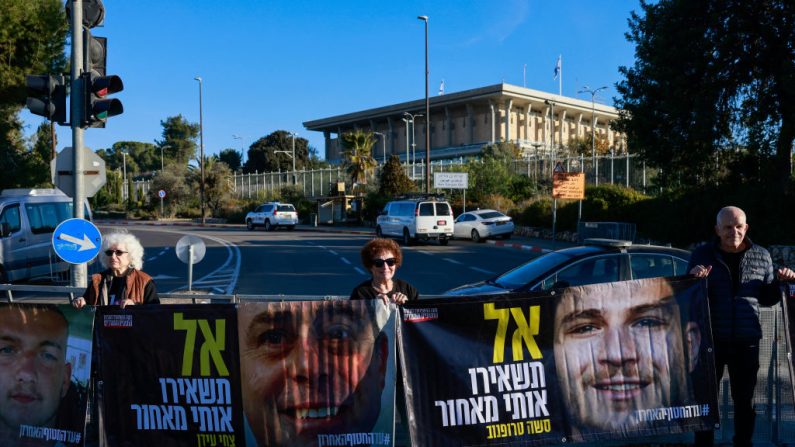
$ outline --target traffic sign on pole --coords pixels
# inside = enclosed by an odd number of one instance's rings
[[[105,161],[95,153],[83,145],[81,153],[79,170],[84,180],[84,189],[86,197],[93,197],[106,182],[106,174]],[[63,149],[50,163],[53,182],[57,188],[64,192],[67,196],[74,197],[75,193],[74,160],[74,151],[72,146]]]
[[[55,252],[62,260],[71,264],[83,264],[95,258],[98,253],[101,246],[102,240],[101,234],[96,226],[90,222],[83,219],[73,218],[64,221],[56,227],[52,237],[52,245]]]

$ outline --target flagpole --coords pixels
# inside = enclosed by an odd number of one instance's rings
[[[562,96],[562,76],[563,78],[562,71],[562,55],[559,55],[559,95]]]

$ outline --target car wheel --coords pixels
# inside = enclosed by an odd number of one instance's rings
[[[250,231],[254,229],[254,227],[253,223],[251,219],[248,219],[246,222],[246,229]]]
[[[382,228],[379,226],[377,226],[376,229],[376,236],[379,238],[383,238]]]
[[[473,242],[479,242],[482,240],[480,235],[478,231],[473,229],[471,233],[471,238]]]
[[[410,246],[411,244],[411,239],[409,230],[406,228],[404,228],[402,241],[404,246]]]
[[[274,229],[269,220],[265,220],[264,227],[265,231],[273,231]]]
[[[440,238],[439,240],[439,244],[442,246],[447,246],[449,241],[449,239],[445,238]]]

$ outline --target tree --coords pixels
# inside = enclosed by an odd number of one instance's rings
[[[166,170],[160,175],[154,177],[149,191],[150,197],[150,203],[159,205],[160,199],[158,195],[158,191],[163,190],[168,194],[164,200],[165,217],[174,217],[177,211],[182,204],[198,196],[198,193],[194,193],[186,180],[188,177],[188,171],[187,166],[181,165],[175,165],[170,169]]]
[[[747,155],[746,162],[762,167],[751,180],[773,179],[781,191],[790,180],[791,156],[795,134],[795,61],[792,56],[795,49],[795,3],[789,0],[767,0],[761,3],[738,0],[693,2],[684,0],[662,0],[653,4],[641,1],[642,14],[632,13],[626,38],[637,46],[635,66],[619,68],[624,78],[616,87],[620,95],[616,105],[622,112],[614,127],[627,135],[628,145],[652,166],[662,168],[658,182],[663,186],[705,185],[717,180],[719,152],[740,151]]]
[[[52,181],[50,167],[50,162],[52,159],[52,153],[53,141],[50,123],[44,120],[39,126],[33,139],[32,149],[25,154],[23,166],[23,177],[28,180],[27,184],[30,186],[41,186],[52,187]]]
[[[372,156],[372,149],[375,142],[372,132],[366,132],[358,129],[351,132],[343,133],[341,137],[343,150],[343,157],[346,171],[349,175],[353,184],[367,184],[367,180],[377,164],[376,160]]]
[[[256,141],[249,147],[247,160],[244,166],[244,172],[260,172],[291,171],[293,164],[291,157],[292,153],[293,136],[285,130],[278,130]],[[297,170],[304,169],[309,160],[309,151],[308,140],[300,137],[295,137],[295,166]]]
[[[173,117],[169,117],[164,121],[160,121],[163,128],[162,139],[156,142],[159,157],[159,149],[163,148],[165,164],[174,163],[186,167],[191,160],[196,159],[197,149],[197,139],[199,135],[199,125],[195,123],[189,123],[181,114]]]
[[[159,149],[153,144],[133,141],[121,141],[113,144],[110,149],[100,149],[96,153],[105,160],[107,169],[116,169],[123,170],[125,161],[125,156],[122,152],[127,151],[126,160],[126,169],[128,178],[132,178],[134,175],[159,171],[161,166]]]
[[[521,154],[521,150],[519,146],[512,142],[501,141],[494,144],[484,145],[481,149],[482,156],[500,160],[509,163],[515,159],[519,158]]]
[[[231,148],[226,148],[221,151],[218,157],[218,160],[226,164],[232,172],[236,172],[240,169],[242,162],[242,154],[238,151]]]
[[[591,155],[595,146],[596,155],[604,155],[610,153],[610,147],[608,139],[602,135],[596,135],[595,141],[595,145],[592,145],[592,136],[589,132],[586,136],[575,138],[569,141],[567,148],[570,154],[577,155],[583,155],[587,157],[593,156]]]
[[[0,81],[0,169],[4,174],[0,180],[0,189],[23,186],[33,186],[25,168],[29,153],[25,147],[22,131],[22,124],[18,116],[20,109],[24,106],[27,94],[25,80],[25,74],[63,73],[66,63],[64,48],[68,28],[62,2],[58,0],[32,0],[28,1],[8,0],[0,0],[0,10],[2,14],[0,21]]]
[[[207,206],[211,209],[214,215],[219,215],[223,204],[228,201],[231,196],[232,188],[230,182],[230,178],[232,173],[228,165],[221,161],[217,161],[213,158],[210,158],[205,165],[205,198]]]
[[[399,157],[392,154],[382,170],[379,189],[379,194],[390,197],[397,196],[413,191],[416,187],[413,181],[407,176],[403,167],[400,163]]]

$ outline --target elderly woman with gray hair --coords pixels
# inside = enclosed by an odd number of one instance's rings
[[[106,269],[102,272],[92,275],[91,281],[82,297],[76,299],[72,303],[74,307],[81,308],[87,304],[92,305],[118,305],[122,308],[129,305],[144,304],[159,304],[159,299],[154,282],[150,276],[142,271],[144,249],[139,241],[134,235],[124,232],[115,232],[106,236],[103,240],[99,256],[100,263]]]

